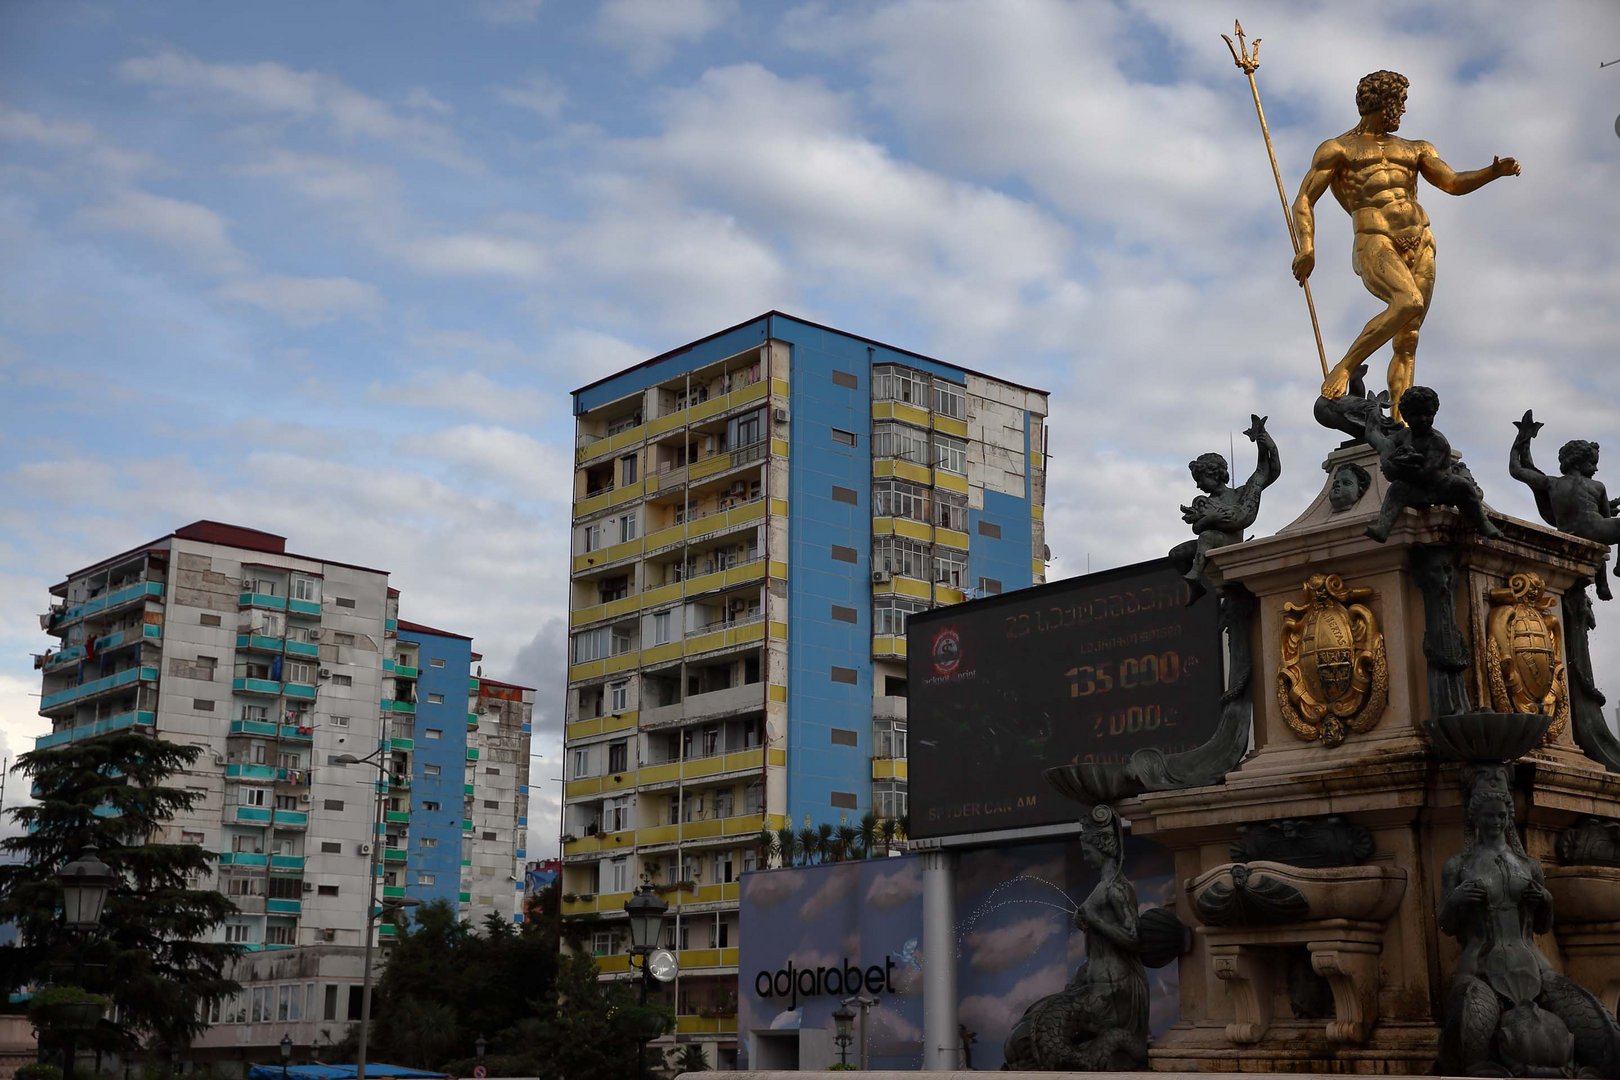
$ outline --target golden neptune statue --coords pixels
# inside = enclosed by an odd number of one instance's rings
[[[1324,381],[1321,394],[1329,400],[1343,397],[1357,368],[1387,342],[1394,341],[1394,354],[1388,369],[1388,388],[1395,420],[1403,392],[1413,384],[1416,346],[1435,282],[1435,247],[1427,215],[1415,198],[1419,176],[1449,195],[1465,195],[1500,177],[1520,175],[1517,160],[1498,156],[1485,168],[1458,174],[1439,157],[1432,143],[1395,136],[1405,109],[1408,79],[1393,71],[1377,71],[1359,81],[1356,97],[1360,120],[1354,128],[1319,145],[1291,209],[1298,247],[1292,271],[1303,286],[1314,269],[1315,202],[1329,189],[1351,217],[1355,235],[1351,265],[1368,290],[1388,307],[1369,321]]]

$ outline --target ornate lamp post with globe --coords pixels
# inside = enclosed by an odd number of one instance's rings
[[[639,956],[641,960],[640,1004],[646,1005],[652,981],[668,982],[674,978],[677,966],[676,957],[667,950],[657,947],[668,905],[656,892],[651,885],[642,885],[624,904],[630,928],[632,958]],[[652,1036],[644,1035],[640,1042],[640,1074],[647,1076],[646,1047]]]
[[[106,899],[119,879],[115,872],[97,856],[95,846],[87,846],[76,859],[62,867],[57,876],[62,896],[63,923],[73,941],[73,989],[59,988],[55,996],[50,987],[40,995],[48,1002],[39,1009],[39,1018],[62,1033],[64,1046],[63,1079],[73,1080],[76,1054],[77,1031],[90,1029],[101,1017],[104,999],[89,995],[76,985],[82,978],[84,954],[88,938],[99,927]],[[65,999],[52,1003],[48,1000],[59,995]]]

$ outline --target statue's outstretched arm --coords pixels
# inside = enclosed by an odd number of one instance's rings
[[[1245,485],[1252,491],[1259,491],[1270,485],[1279,477],[1281,469],[1279,451],[1274,441],[1265,428],[1268,418],[1251,414],[1251,426],[1243,433],[1257,444],[1257,467]]]
[[[1512,477],[1538,491],[1550,485],[1551,479],[1534,465],[1531,453],[1531,442],[1543,426],[1533,418],[1533,410],[1526,410],[1521,420],[1515,422],[1517,433],[1509,455],[1509,472]]]
[[[1420,152],[1419,167],[1422,176],[1439,190],[1452,195],[1461,195],[1469,193],[1496,179],[1506,176],[1518,176],[1522,172],[1519,163],[1513,158],[1494,157],[1491,165],[1481,169],[1460,173],[1456,172],[1440,158],[1432,145],[1426,142],[1418,142]]]

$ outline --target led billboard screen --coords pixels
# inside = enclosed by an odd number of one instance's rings
[[[1209,739],[1218,721],[1223,663],[1215,597],[1186,607],[1187,586],[1166,560],[1156,560],[912,615],[907,627],[909,802],[911,836],[922,839],[1055,824],[1076,819],[1077,806],[1051,789],[1041,775],[1045,768],[1072,762],[1123,762],[1136,750],[1153,746],[1169,754],[1189,749]]]

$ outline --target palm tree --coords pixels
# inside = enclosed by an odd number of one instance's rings
[[[791,826],[785,826],[777,830],[776,835],[777,839],[776,848],[780,866],[789,867],[793,866],[796,857],[800,852],[800,848],[797,835]]]
[[[892,824],[894,831],[893,839],[897,842],[902,841],[909,838],[909,811],[903,813],[893,820]]]
[[[812,865],[820,854],[819,837],[815,829],[806,826],[796,834],[796,846],[802,860],[800,865]]]
[[[824,822],[818,826],[816,833],[816,840],[821,862],[831,861],[835,853],[834,828],[830,823]]]
[[[860,856],[861,850],[861,832],[854,826],[844,823],[837,827],[834,841],[840,860],[852,860]]]
[[[707,1071],[710,1067],[702,1043],[687,1043],[678,1048],[672,1048],[667,1051],[670,1060],[679,1072],[684,1073]]]
[[[862,816],[858,828],[860,857],[864,859],[872,857],[878,838],[880,823],[874,812],[869,811]]]
[[[762,828],[755,838],[756,849],[761,870],[768,868],[772,857],[777,851],[778,838],[776,832],[768,828]]]

